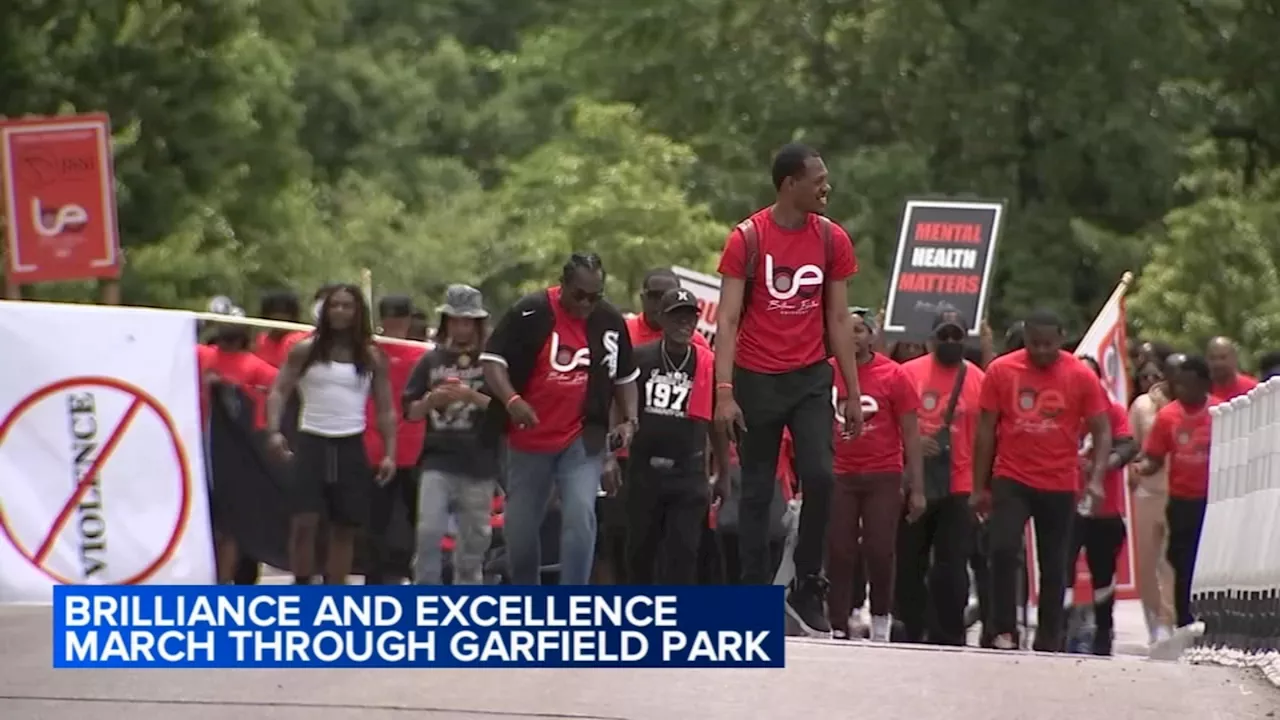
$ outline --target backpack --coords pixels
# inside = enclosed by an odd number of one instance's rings
[[[759,262],[759,242],[758,231],[752,218],[748,218],[737,225],[737,229],[743,236],[746,257],[744,265],[745,283],[742,310],[744,316],[753,296],[753,284],[755,280],[756,268]],[[822,215],[818,215],[821,236],[824,248],[824,284],[829,276],[833,263],[833,221]],[[825,301],[825,287],[822,302],[824,309],[823,323],[824,329],[824,342],[829,358],[833,355],[829,340],[826,336]]]

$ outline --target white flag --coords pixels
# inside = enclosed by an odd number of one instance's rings
[[[1102,371],[1102,381],[1111,401],[1127,407],[1130,396],[1130,378],[1127,369],[1127,349],[1126,318],[1124,298],[1128,283],[1122,282],[1107,301],[1080,342],[1075,353],[1078,357],[1090,356],[1097,361]]]
[[[144,309],[0,301],[0,341],[6,370],[0,377],[0,602],[48,602],[55,584],[191,584],[215,581],[195,349],[196,318],[190,313]]]

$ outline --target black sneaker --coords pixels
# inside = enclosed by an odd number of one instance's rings
[[[819,637],[829,637],[831,628],[826,616],[825,600],[827,581],[819,575],[806,577],[803,581],[794,580],[790,586],[785,605],[786,611],[807,635]]]

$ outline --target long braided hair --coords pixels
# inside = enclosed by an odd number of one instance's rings
[[[329,362],[337,339],[337,333],[332,329],[329,317],[331,300],[336,294],[345,292],[353,298],[355,312],[350,330],[355,356],[355,366],[358,373],[363,376],[372,373],[374,362],[374,345],[369,308],[361,289],[351,284],[340,284],[333,288],[325,295],[320,308],[319,315],[309,351],[300,371],[304,373],[315,362]]]

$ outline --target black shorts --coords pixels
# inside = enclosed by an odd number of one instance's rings
[[[325,437],[299,431],[294,450],[294,514],[325,514],[333,524],[349,527],[363,527],[368,524],[371,498],[374,488],[373,471],[368,461],[362,434],[343,437]]]

